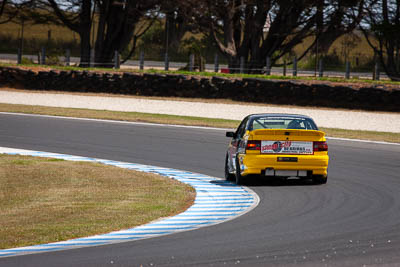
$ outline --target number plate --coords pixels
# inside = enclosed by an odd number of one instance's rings
[[[298,158],[296,157],[278,157],[277,160],[279,162],[298,162]]]
[[[282,170],[266,169],[265,172],[265,176],[273,176],[292,177],[306,177],[307,175],[307,171],[303,170]]]

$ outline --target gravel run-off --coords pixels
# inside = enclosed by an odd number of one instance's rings
[[[303,114],[312,117],[320,127],[388,132],[400,133],[400,113],[381,112],[359,111],[310,107],[249,104],[206,102],[171,100],[138,97],[120,96],[102,96],[78,94],[59,93],[27,92],[1,89],[0,92],[0,103],[49,106],[53,107],[78,108],[132,112],[154,113],[176,115],[240,120],[249,114],[258,113],[282,113]]]

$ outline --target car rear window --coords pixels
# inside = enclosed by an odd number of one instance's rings
[[[318,129],[314,122],[310,119],[298,117],[257,117],[259,118],[254,118],[250,121],[249,126],[249,130],[264,129],[293,129],[314,130],[318,130]]]

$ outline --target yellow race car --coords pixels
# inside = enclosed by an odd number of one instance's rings
[[[225,162],[225,178],[228,180],[235,180],[237,184],[242,184],[245,178],[250,175],[258,175],[270,177],[278,177],[282,178],[297,177],[304,179],[311,179],[316,184],[326,184],[328,176],[327,172],[329,159],[328,152],[328,146],[325,137],[325,133],[319,130],[315,123],[310,117],[303,115],[281,114],[254,114],[246,117],[240,124],[235,132],[226,132],[226,136],[232,138],[227,151]]]

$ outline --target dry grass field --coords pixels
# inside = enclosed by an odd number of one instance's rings
[[[66,27],[51,25],[33,25],[25,24],[24,31],[24,37],[26,49],[39,49],[31,47],[39,44],[49,44],[49,40],[53,43],[52,45],[64,46],[63,43],[71,45],[72,44],[79,45],[79,36],[75,33]],[[362,34],[359,32],[354,33],[356,34],[343,36],[336,40],[330,49],[329,54],[338,56],[341,61],[345,61],[346,57],[351,61],[353,65],[356,65],[356,57],[359,65],[367,64],[369,60],[373,57],[373,51],[369,46]],[[0,43],[0,50],[7,50],[7,42],[13,43],[17,43],[21,35],[21,25],[12,22],[5,24],[0,24],[0,38],[3,43],[2,46]],[[294,49],[294,53],[300,56],[303,52],[313,40],[312,38],[306,38],[303,42]],[[162,61],[161,53],[154,51],[157,57],[159,56]],[[12,49],[17,50],[15,45],[12,47],[8,47],[8,49]],[[186,39],[191,37],[194,35],[186,34]],[[153,59],[155,55],[148,55]],[[198,34],[196,37],[199,38]]]
[[[79,41],[79,36],[68,28],[51,24],[47,25],[33,25],[25,24],[24,29],[24,38],[28,39],[47,40],[49,30],[51,33],[51,39],[57,40],[61,40],[69,42],[74,40]],[[5,24],[0,24],[0,32],[2,35],[11,36],[12,38],[19,39],[21,35],[21,25],[12,22]]]
[[[195,192],[193,188],[180,182],[153,174],[145,173],[94,163],[66,161],[57,159],[32,157],[28,156],[16,156],[0,154],[0,209],[1,213],[0,228],[0,249],[59,241],[129,228],[147,223],[161,217],[171,216],[184,211],[194,202]]]

